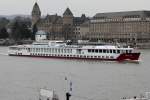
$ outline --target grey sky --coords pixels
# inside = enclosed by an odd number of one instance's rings
[[[83,13],[84,13],[88,16],[92,16],[96,14],[96,13],[105,12],[112,12],[123,11],[140,10],[150,10],[150,0],[37,0],[37,1],[39,5],[42,12],[42,15],[50,14],[54,14],[58,13],[59,15],[63,15],[62,14],[67,7],[69,7],[75,16],[79,16]],[[0,15],[6,15],[23,14],[30,14],[33,6],[36,1],[36,0],[0,0]]]

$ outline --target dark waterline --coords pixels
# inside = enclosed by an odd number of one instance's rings
[[[150,91],[150,77],[149,79],[150,73],[150,50],[142,50],[141,61],[139,64],[131,63],[106,62],[100,61],[101,62],[93,61],[74,60],[52,59],[37,58],[19,57],[14,57],[6,56],[7,51],[7,47],[0,47],[0,98],[3,100],[38,100],[39,94],[39,89],[45,87],[54,90],[58,93],[60,100],[65,100],[65,93],[69,87],[68,83],[70,83],[65,80],[65,76],[66,77],[73,82],[73,90],[71,100],[83,100],[87,99],[96,100],[118,100],[123,97],[128,97],[138,95],[147,91]]]

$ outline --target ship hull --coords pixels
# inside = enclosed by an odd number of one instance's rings
[[[63,59],[75,59],[90,60],[105,61],[116,61],[120,62],[129,61],[138,62],[139,60],[140,53],[129,53],[127,54],[121,54],[116,58],[112,59],[102,58],[92,58],[78,57],[71,57],[57,56],[48,56],[44,55],[46,56],[34,55],[23,55],[9,54],[9,56],[13,56],[26,57],[33,57],[44,58],[48,58]]]
[[[127,60],[132,61],[138,61],[139,59],[140,53],[126,53],[124,54],[120,54],[120,55],[117,59],[117,61],[123,61]]]

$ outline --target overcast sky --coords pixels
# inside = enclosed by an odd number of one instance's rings
[[[150,0],[0,0],[0,15],[8,15],[21,14],[25,14],[29,15],[31,13],[33,5],[37,1],[39,5],[42,12],[42,15],[51,14],[56,14],[62,15],[62,14],[67,7],[69,7],[75,16],[79,16],[83,13],[84,13],[88,16],[93,16],[97,13],[106,12],[114,12],[123,11],[140,10],[150,10]]]

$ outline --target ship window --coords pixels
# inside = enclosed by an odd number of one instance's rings
[[[58,53],[60,53],[60,49],[58,49]]]
[[[57,53],[57,49],[55,49],[56,54]]]
[[[110,53],[112,53],[112,50],[110,50]]]
[[[107,53],[109,53],[109,50],[106,50]]]
[[[116,53],[116,50],[113,50],[113,53]]]
[[[100,48],[99,53],[102,53],[102,50]]]
[[[103,53],[106,53],[106,51],[107,50],[103,49]]]
[[[117,50],[117,53],[120,53],[120,50]]]
[[[98,53],[98,50],[95,50],[96,53]]]
[[[72,54],[72,50],[71,48],[71,52]]]
[[[92,53],[94,53],[94,49],[92,49]]]
[[[93,51],[90,49],[88,49],[89,54],[91,52]]]
[[[28,52],[30,52],[30,48],[28,48]]]
[[[63,49],[61,49],[61,53],[63,53]]]
[[[132,53],[132,50],[129,50],[129,53]]]

